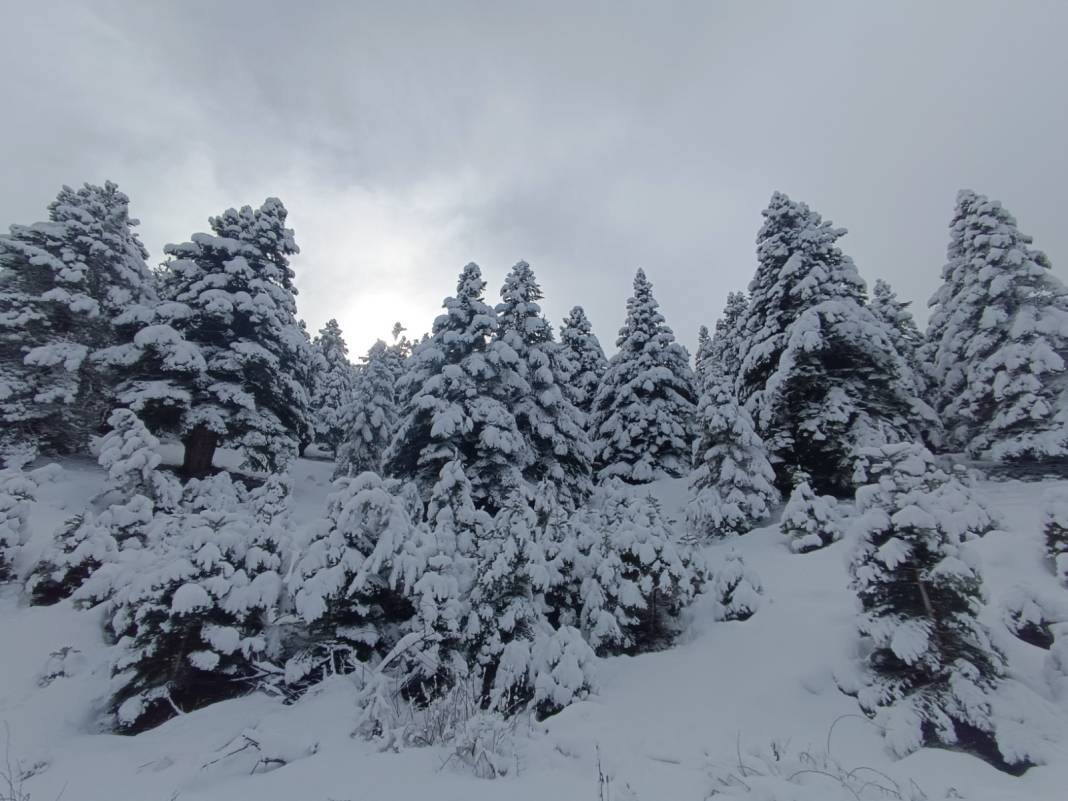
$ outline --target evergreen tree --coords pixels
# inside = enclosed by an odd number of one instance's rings
[[[740,553],[732,547],[727,553],[723,563],[715,573],[712,590],[715,601],[714,618],[721,621],[743,621],[749,619],[760,607],[762,598],[763,588],[759,578],[755,573],[746,567]]]
[[[498,340],[518,354],[519,374],[525,381],[515,387],[509,405],[518,427],[534,457],[524,475],[534,485],[546,479],[553,484],[565,506],[572,509],[582,504],[592,491],[591,471],[592,451],[585,429],[585,416],[570,401],[564,391],[568,385],[569,371],[561,368],[551,326],[542,315],[538,302],[543,296],[532,270],[526,262],[518,262],[508,275],[501,292],[502,301],[496,308],[498,320]]]
[[[560,329],[560,342],[563,353],[563,359],[570,365],[571,374],[566,385],[567,393],[572,403],[585,414],[589,415],[597,388],[607,368],[607,359],[582,306],[574,306],[564,319]]]
[[[994,747],[995,724],[990,699],[1004,671],[1004,660],[977,619],[983,603],[982,581],[964,547],[964,538],[951,529],[953,513],[942,504],[936,490],[948,480],[925,448],[912,444],[897,444],[864,450],[859,469],[870,483],[857,490],[859,545],[852,566],[853,583],[863,609],[859,630],[873,643],[867,661],[871,671],[869,682],[857,694],[862,708],[882,725],[892,749],[901,756],[927,744],[955,745],[989,754]]]
[[[338,479],[336,492],[329,497],[326,517],[319,522],[295,569],[292,587],[296,611],[304,623],[288,644],[287,682],[300,685],[312,678],[347,672],[388,652],[403,636],[405,626],[414,613],[412,588],[424,571],[423,556],[412,549],[416,542],[413,525],[403,503],[377,474],[365,472],[355,477]]]
[[[161,276],[164,301],[151,309],[134,310],[124,318],[136,330],[131,344],[111,349],[106,360],[124,369],[119,401],[140,414],[153,431],[174,431],[182,436],[185,447],[184,472],[193,476],[209,473],[215,448],[221,441],[242,449],[250,466],[267,472],[277,469],[295,454],[309,426],[309,399],[303,382],[307,343],[295,315],[295,290],[288,257],[298,252],[291,229],[285,227],[287,212],[279,200],[269,197],[259,209],[228,210],[209,221],[215,235],[195,234],[190,242],[165,248],[170,257]]]
[[[730,381],[732,386],[737,379],[740,366],[740,353],[744,346],[743,338],[745,322],[749,304],[748,298],[744,292],[729,292],[723,313],[716,323],[713,337],[709,345],[709,363],[715,366],[718,371]]]
[[[335,477],[346,475],[354,476],[364,471],[382,472],[385,452],[389,446],[396,421],[396,407],[394,393],[396,376],[391,361],[390,349],[380,339],[370,349],[356,375],[344,417],[345,436],[337,453]]]
[[[281,586],[280,563],[276,544],[246,511],[205,511],[183,513],[174,518],[167,531],[117,586],[108,607],[107,626],[117,639],[118,656],[113,666],[113,693],[111,705],[118,731],[138,733],[173,716],[247,691],[260,673],[257,663],[274,655],[264,632],[271,622]]]
[[[313,342],[316,353],[316,366],[314,388],[311,403],[314,430],[318,441],[325,444],[336,453],[341,444],[345,440],[346,430],[344,414],[350,403],[353,391],[353,368],[348,359],[348,349],[336,319],[329,319]]]
[[[534,458],[508,405],[516,389],[526,384],[520,374],[519,354],[493,336],[498,326],[495,311],[483,302],[484,283],[478,266],[470,263],[460,275],[456,296],[445,299],[446,313],[436,318],[431,337],[414,349],[410,364],[398,387],[400,396],[410,398],[401,411],[396,433],[385,457],[388,473],[415,481],[426,497],[445,463],[459,459],[472,485],[475,504],[493,511],[523,480],[522,474]]]
[[[784,509],[780,523],[781,532],[790,538],[790,549],[796,553],[805,553],[822,548],[842,538],[843,534],[840,520],[834,499],[828,496],[817,496],[807,481],[802,481],[794,488]]]
[[[935,382],[936,407],[941,415],[950,447],[965,449],[971,456],[1007,460],[1036,460],[1068,455],[1068,383],[1064,380],[1066,356],[1068,352],[1068,295],[1063,284],[1051,273],[1048,257],[1031,247],[1032,239],[1018,230],[1015,219],[1000,204],[970,191],[959,192],[946,262],[942,272],[943,284],[929,303],[933,306],[924,352]]]
[[[834,228],[806,206],[776,192],[764,213],[765,221],[758,237],[758,268],[751,285],[737,389],[772,454],[780,488],[790,485],[790,473],[798,469],[808,474],[817,491],[848,494],[852,487],[853,464],[858,447],[910,439],[915,435],[910,422],[918,400],[905,377],[907,369],[888,332],[865,305],[865,287],[853,263],[835,244],[845,231]]]
[[[590,425],[590,436],[594,443],[595,467],[600,478],[619,477],[630,483],[645,483],[663,476],[680,477],[688,472],[690,465],[691,429],[695,403],[694,378],[685,349],[675,342],[674,335],[665,322],[644,272],[639,269],[634,280],[634,293],[627,303],[627,317],[617,340],[618,351],[611,359],[593,402]]]
[[[56,453],[70,453],[86,448],[89,436],[102,425],[112,397],[111,379],[92,357],[99,350],[116,344],[121,338],[113,322],[129,305],[150,301],[155,292],[153,277],[146,264],[147,252],[132,229],[139,223],[129,216],[128,199],[111,181],[101,187],[88,184],[77,190],[65,186],[49,206],[49,220],[28,226],[14,225],[7,236],[0,236],[0,431],[0,443],[7,449],[17,440]]]
[[[694,371],[698,388],[703,387],[707,377],[707,373],[710,363],[712,340],[707,326],[701,325],[698,331],[698,343],[694,361],[695,365]]]
[[[770,514],[772,508],[779,500],[779,494],[773,485],[775,478],[764,443],[754,430],[752,421],[747,412],[737,404],[726,378],[714,371],[706,380],[697,411],[697,438],[694,449],[695,469],[690,479],[692,497],[687,510],[687,516],[692,530],[704,537],[745,533]]]

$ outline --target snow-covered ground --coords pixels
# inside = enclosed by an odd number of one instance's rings
[[[52,607],[28,607],[15,582],[0,586],[0,740],[7,739],[11,762],[32,774],[23,788],[37,801],[241,801],[363,801],[477,801],[481,799],[698,801],[719,790],[727,798],[810,801],[886,797],[879,788],[896,786],[900,798],[1063,801],[1068,789],[1068,698],[1055,696],[1048,680],[1045,651],[1014,638],[1002,623],[1002,603],[1021,587],[1068,606],[1068,592],[1057,583],[1043,557],[1041,535],[1042,494],[1056,483],[984,482],[980,494],[1001,517],[1003,526],[977,543],[989,598],[985,620],[1010,663],[1005,703],[1027,708],[1029,736],[1047,744],[1050,761],[1015,779],[972,756],[926,748],[902,760],[892,759],[878,731],[861,716],[855,700],[839,691],[834,676],[847,674],[856,654],[855,599],[848,586],[849,538],[811,554],[794,555],[774,525],[707,549],[713,566],[732,545],[764,583],[764,605],[746,622],[715,622],[712,598],[702,595],[688,613],[688,630],[676,646],[663,652],[602,661],[598,694],[539,724],[519,720],[507,748],[513,754],[506,774],[493,780],[479,778],[444,748],[433,747],[381,753],[374,744],[353,736],[356,696],[351,683],[337,678],[290,707],[259,693],[187,714],[134,738],[101,733],[96,722],[108,689],[109,650],[102,637],[100,612],[74,610],[68,601]],[[45,471],[29,525],[34,537],[20,556],[23,569],[63,520],[82,510],[103,485],[102,471],[90,460],[63,460],[61,471]],[[292,504],[295,520],[304,527],[323,512],[332,464],[302,459],[295,464]],[[685,482],[664,482],[653,487],[668,514],[680,518]],[[849,791],[831,776],[855,769]]]

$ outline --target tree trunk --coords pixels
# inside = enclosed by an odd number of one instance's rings
[[[196,427],[184,441],[185,450],[182,471],[187,478],[203,478],[212,472],[213,457],[218,443],[218,435],[202,425]]]

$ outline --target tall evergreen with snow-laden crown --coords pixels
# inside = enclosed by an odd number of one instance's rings
[[[495,336],[498,325],[495,311],[484,302],[484,282],[477,264],[468,264],[460,275],[456,295],[443,301],[446,313],[436,318],[430,338],[416,346],[397,391],[408,400],[399,413],[398,427],[385,459],[387,472],[416,482],[426,499],[446,462],[459,460],[471,483],[476,504],[494,511],[513,489],[522,485],[524,472],[534,457],[508,405],[518,389],[525,386],[518,354]]]
[[[913,413],[922,403],[906,378],[907,369],[886,328],[865,305],[864,285],[853,263],[835,244],[846,231],[833,227],[805,205],[776,192],[764,213],[765,222],[758,236],[758,269],[752,282],[736,388],[772,454],[781,489],[790,486],[790,473],[799,469],[809,475],[816,491],[846,494],[852,489],[853,464],[857,448],[914,438]]]
[[[354,476],[364,471],[382,472],[385,453],[390,444],[397,413],[395,398],[395,376],[389,348],[380,339],[372,346],[355,376],[347,407],[341,417],[345,435],[337,452],[335,477],[346,475]]]
[[[645,483],[664,476],[681,477],[690,469],[692,428],[695,401],[694,377],[686,350],[677,343],[652,294],[652,286],[642,270],[638,270],[634,282],[634,294],[627,302],[627,317],[617,340],[618,351],[612,358],[595,396],[591,413],[590,436],[594,446],[596,471],[600,478],[618,477],[630,483]]]
[[[497,307],[498,339],[518,354],[520,375],[525,379],[525,385],[517,385],[509,404],[519,429],[533,455],[533,460],[525,472],[525,478],[534,485],[546,479],[554,486],[564,504],[572,509],[582,504],[592,491],[591,471],[592,451],[585,429],[585,417],[564,393],[569,377],[557,355],[560,346],[554,342],[552,328],[542,314],[538,302],[543,295],[531,268],[526,262],[518,262],[508,274],[501,292],[502,301]]]
[[[924,354],[935,380],[936,406],[943,419],[949,447],[965,449],[971,456],[1007,460],[1037,460],[1068,455],[1068,381],[1065,377],[1065,360],[1068,355],[1068,290],[1051,272],[1048,257],[1031,247],[1032,238],[1020,232],[1012,215],[999,203],[969,190],[958,194],[942,285],[930,301],[932,308]]]
[[[140,414],[150,429],[180,434],[185,446],[184,471],[191,476],[209,473],[216,445],[223,443],[241,449],[251,467],[268,471],[283,465],[293,456],[310,426],[309,399],[301,377],[307,342],[296,318],[294,277],[287,257],[298,252],[291,229],[285,227],[287,212],[281,201],[269,197],[260,208],[230,209],[209,221],[214,234],[195,234],[190,242],[164,248],[171,257],[161,275],[162,301],[152,308],[135,308],[119,319],[133,328],[132,343],[111,349],[105,358],[122,370],[124,378],[119,387],[119,401]]]
[[[560,343],[571,369],[571,374],[566,388],[572,403],[584,413],[589,414],[597,388],[607,368],[607,360],[598,339],[592,330],[592,326],[582,306],[575,306],[564,318],[560,331]]]
[[[129,305],[151,301],[155,294],[154,279],[145,261],[148,254],[133,230],[139,222],[129,216],[128,198],[109,181],[103,187],[87,184],[76,190],[65,186],[49,206],[49,220],[27,226],[15,225],[0,241],[0,444],[5,449],[18,441],[50,452],[69,453],[85,449],[90,435],[102,426],[112,402],[112,381],[92,355],[121,341],[114,321]]]
[[[710,369],[714,369],[727,378],[733,386],[740,368],[740,353],[743,347],[744,326],[749,304],[748,298],[744,292],[729,292],[722,316],[716,321],[713,335],[708,348],[707,363]]]
[[[329,319],[313,342],[317,362],[314,379],[314,390],[311,399],[314,430],[317,440],[325,444],[336,453],[345,437],[344,413],[350,404],[353,386],[353,368],[348,359],[348,350],[339,325],[335,319]]]

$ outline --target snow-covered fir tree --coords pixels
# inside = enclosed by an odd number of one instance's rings
[[[780,523],[781,532],[788,537],[791,550],[797,553],[806,553],[823,547],[842,538],[843,532],[834,497],[817,495],[807,481],[802,481],[793,490],[784,508]]]
[[[716,321],[714,332],[710,342],[707,363],[728,379],[732,386],[737,378],[740,367],[740,354],[744,346],[742,339],[744,333],[743,328],[748,310],[749,302],[745,292],[729,292],[722,316]]]
[[[601,345],[582,306],[574,306],[564,318],[560,330],[560,342],[565,358],[571,369],[571,373],[566,388],[570,399],[575,406],[588,415],[590,411],[597,388],[607,368],[607,360]]]
[[[744,621],[751,617],[761,606],[763,590],[761,581],[754,571],[746,567],[741,555],[735,548],[730,548],[722,563],[715,572],[712,584],[712,595],[715,600],[714,615],[718,621]]]
[[[269,197],[260,208],[230,209],[209,220],[213,234],[194,234],[192,241],[164,249],[171,257],[161,274],[162,302],[154,307],[133,309],[121,319],[133,328],[132,343],[111,349],[106,359],[124,372],[118,395],[121,403],[138,412],[153,431],[179,433],[185,445],[184,472],[202,476],[211,470],[214,451],[220,442],[241,449],[251,467],[267,471],[277,469],[295,454],[310,425],[309,400],[303,381],[306,338],[297,320],[290,256],[298,252],[291,229],[285,227],[287,211],[279,200]]]
[[[365,471],[382,472],[385,453],[390,444],[397,413],[394,393],[396,376],[391,360],[390,349],[380,339],[370,349],[355,377],[347,408],[343,416],[344,434],[336,459],[335,477],[346,475],[353,476]]]
[[[1033,460],[1068,455],[1068,383],[1065,379],[1065,358],[1068,354],[1068,290],[1051,272],[1048,257],[1031,247],[1032,238],[1020,232],[1012,215],[1002,205],[972,191],[958,193],[942,284],[930,302],[932,308],[924,354],[932,372],[937,410],[942,416],[949,447],[966,450],[971,456],[1005,460]]]
[[[425,569],[424,557],[413,549],[417,542],[406,506],[377,474],[366,472],[355,477],[338,479],[335,492],[329,497],[326,517],[316,523],[311,542],[305,547],[295,569],[291,587],[297,613],[304,625],[294,628],[286,648],[290,653],[286,668],[287,681],[298,686],[314,678],[351,671],[389,651],[403,637],[405,624],[413,616],[412,588]]]
[[[460,275],[456,295],[445,300],[446,313],[436,318],[431,336],[414,350],[397,391],[401,398],[409,398],[399,413],[398,427],[385,459],[388,474],[415,481],[426,498],[446,462],[459,459],[472,485],[475,503],[493,511],[523,480],[523,473],[534,457],[508,405],[517,387],[524,385],[518,354],[495,336],[498,322],[494,310],[484,302],[484,282],[477,264],[468,264]]]
[[[1050,492],[1045,499],[1044,524],[1043,530],[1045,541],[1046,553],[1053,564],[1056,575],[1064,585],[1068,587],[1068,492]]]
[[[352,400],[354,373],[353,368],[348,359],[348,348],[336,319],[329,319],[313,341],[316,358],[314,389],[311,399],[313,426],[317,441],[327,445],[335,454],[346,436],[345,413]]]
[[[49,220],[26,226],[15,225],[0,240],[0,444],[5,450],[18,441],[50,452],[69,453],[85,449],[90,435],[100,428],[112,403],[112,381],[92,354],[121,340],[113,320],[131,304],[150,302],[155,294],[154,280],[146,262],[147,252],[132,229],[139,223],[129,215],[128,198],[110,181],[102,187],[88,184],[77,190],[65,186],[49,206]]]
[[[526,382],[515,386],[508,405],[533,457],[523,476],[534,485],[546,480],[552,483],[566,507],[572,509],[582,504],[592,491],[592,450],[585,429],[585,415],[575,407],[566,394],[570,369],[562,369],[557,355],[559,346],[554,342],[552,328],[541,312],[539,301],[544,296],[528,263],[521,261],[515,265],[507,276],[501,292],[502,302],[497,305],[498,339],[519,355],[519,374]]]
[[[108,607],[107,625],[117,640],[118,655],[113,666],[113,694],[111,704],[117,730],[133,733],[147,729],[177,714],[247,692],[261,671],[256,663],[273,656],[265,631],[272,618],[282,584],[277,546],[247,512],[203,511],[178,515],[159,544],[117,590]]]
[[[758,269],[751,283],[736,389],[772,454],[781,489],[790,485],[789,474],[798,468],[808,474],[817,491],[847,494],[852,488],[854,454],[859,447],[913,439],[915,410],[922,406],[907,378],[907,369],[887,330],[865,305],[865,287],[852,261],[835,243],[846,231],[831,226],[806,206],[776,192],[764,214],[765,222],[758,236]]]
[[[694,370],[697,386],[700,389],[704,384],[707,375],[707,371],[710,361],[712,342],[711,335],[707,326],[701,325],[698,330],[697,349],[694,358]]]
[[[920,445],[904,443],[863,450],[860,467],[868,482],[857,490],[857,548],[852,565],[853,584],[862,604],[860,632],[871,641],[868,683],[858,690],[859,705],[881,725],[893,751],[901,756],[929,744],[953,745],[986,754],[995,746],[995,721],[990,700],[1004,669],[1004,660],[977,619],[983,603],[982,580],[964,540],[980,532],[956,533],[952,517],[935,492],[948,477],[936,467],[932,454]]]
[[[677,617],[699,590],[705,578],[705,568],[677,545],[655,499],[637,495],[618,479],[609,479],[598,487],[592,504],[574,518],[580,560],[577,569],[581,578],[580,593],[581,599],[580,626],[588,642],[599,654],[632,653],[664,647],[675,636]]]
[[[23,543],[27,535],[27,524],[31,505],[35,500],[37,485],[33,478],[19,466],[13,466],[0,470],[0,583],[11,578],[16,551]]]
[[[692,530],[699,536],[706,537],[745,533],[770,514],[772,507],[779,502],[779,494],[774,485],[775,476],[763,441],[756,432],[748,412],[737,404],[727,378],[713,368],[706,379],[697,410],[694,455],[695,468],[690,478],[691,498],[687,508],[687,519]]]
[[[627,302],[627,317],[617,340],[618,352],[613,355],[595,396],[591,412],[590,437],[594,444],[595,468],[600,478],[618,477],[630,483],[645,483],[664,476],[679,477],[689,472],[691,456],[691,430],[696,399],[693,375],[685,349],[677,343],[652,294],[652,286],[642,270],[638,270],[634,282],[634,294]]]

